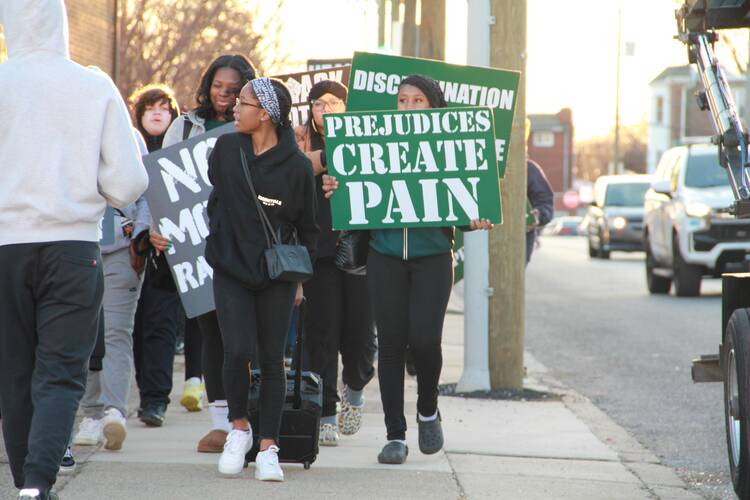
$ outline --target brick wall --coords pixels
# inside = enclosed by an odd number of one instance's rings
[[[66,0],[69,21],[70,35],[70,50],[72,59],[83,65],[95,65],[111,75],[113,74],[114,66],[115,21],[114,23],[115,0]]]
[[[83,65],[95,65],[111,75],[113,74],[114,66],[115,22],[114,23],[115,0],[67,0],[66,4],[68,12],[70,33],[70,50],[72,59]],[[0,63],[4,58],[5,50],[1,26],[0,29]]]

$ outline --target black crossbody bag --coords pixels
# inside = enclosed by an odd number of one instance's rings
[[[261,221],[267,245],[267,249],[264,252],[268,275],[270,279],[288,282],[304,282],[313,276],[313,266],[307,248],[299,244],[296,228],[293,227],[292,244],[283,244],[280,229],[275,231],[258,198],[251,178],[244,151],[240,150],[242,166],[247,183],[251,190]]]

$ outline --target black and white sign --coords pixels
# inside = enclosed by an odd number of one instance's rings
[[[234,124],[228,124],[203,134],[158,151],[144,157],[144,163],[149,174],[149,187],[145,194],[155,224],[160,234],[172,241],[172,247],[165,253],[188,319],[215,310],[212,283],[213,271],[204,258],[205,240],[209,233],[206,209],[212,187],[208,178],[208,157],[219,136],[236,131]]]

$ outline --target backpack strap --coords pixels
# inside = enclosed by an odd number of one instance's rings
[[[192,121],[190,121],[187,114],[185,114],[183,119],[184,123],[183,128],[183,135],[182,140],[184,141],[188,139],[193,126],[193,125]]]

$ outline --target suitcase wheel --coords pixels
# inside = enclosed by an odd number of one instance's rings
[[[309,470],[311,466],[311,463],[309,461],[305,461],[303,465],[305,470]]]

